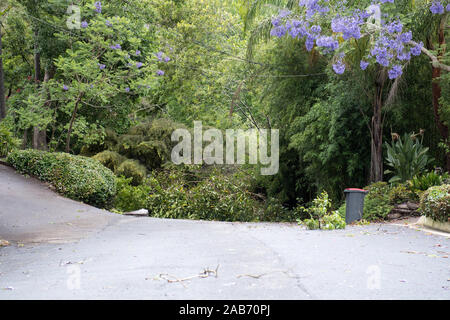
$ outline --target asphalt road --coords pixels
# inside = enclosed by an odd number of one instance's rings
[[[388,224],[373,224],[366,226],[348,226],[345,230],[331,231],[308,231],[294,224],[252,223],[234,223],[156,219],[145,217],[129,217],[117,215],[60,197],[36,180],[18,175],[11,169],[0,165],[0,239],[10,240],[10,246],[0,247],[0,299],[446,299],[450,299],[450,239],[404,226]]]

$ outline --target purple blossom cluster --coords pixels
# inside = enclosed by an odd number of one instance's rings
[[[306,10],[306,17],[309,18],[313,17],[316,14],[323,14],[321,15],[328,13],[330,10],[326,3],[328,3],[328,0],[321,0],[323,1],[317,0],[299,0],[299,5],[300,7],[304,7]]]
[[[299,0],[299,7],[305,8],[299,16],[294,16],[288,10],[281,10],[272,20],[272,28],[270,34],[276,37],[281,37],[288,35],[293,38],[304,39],[307,51],[311,51],[315,45],[324,53],[338,52],[339,56],[336,62],[331,66],[336,73],[341,74],[345,72],[346,66],[343,60],[344,54],[338,39],[340,38],[346,41],[353,39],[360,39],[364,34],[367,20],[374,13],[363,10],[348,10],[345,6],[345,0],[339,3],[334,13],[330,13],[329,0]],[[376,31],[374,41],[366,59],[360,61],[360,68],[365,71],[371,62],[375,61],[382,66],[389,68],[388,72],[389,78],[394,79],[402,75],[402,65],[413,57],[421,54],[423,43],[418,44],[412,41],[413,36],[411,31],[404,31],[404,26],[400,20],[388,20],[389,15],[384,14],[385,19],[382,23],[381,30]],[[321,29],[322,16],[326,14],[331,24],[331,30],[326,30],[327,34]],[[440,1],[434,1],[430,10],[434,13],[441,13],[445,10]],[[394,3],[394,0],[374,0],[374,4]],[[374,29],[367,29],[372,35]]]
[[[364,15],[356,12],[352,15],[354,16],[344,17],[337,16],[332,20],[331,25],[332,31],[338,33],[342,33],[343,40],[348,40],[352,38],[359,39],[361,36],[361,31],[360,26],[364,23],[367,18],[365,14]]]
[[[163,57],[164,53],[161,51],[160,51],[154,55],[156,56],[156,57],[158,61],[163,62],[168,62],[170,61],[170,57],[166,56]]]
[[[434,14],[443,14],[444,12],[444,8],[440,1],[434,1],[430,7],[430,11]],[[448,11],[448,7],[447,5],[447,9]]]
[[[102,11],[102,5],[100,1],[96,1],[98,2],[95,2],[94,7],[95,5],[95,10],[97,13],[101,13]]]
[[[114,44],[116,45],[111,45],[110,48],[114,50],[120,50],[121,49],[121,45],[119,44]]]
[[[339,45],[338,41],[333,38],[334,37],[328,36],[321,36],[317,38],[316,41],[317,46],[322,47],[329,51],[334,51],[338,49]]]
[[[360,63],[360,67],[362,70],[366,70],[369,65],[369,62],[368,62],[361,60]]]
[[[395,79],[402,75],[403,72],[402,69],[401,65],[395,65],[389,70],[388,71],[388,75],[391,80],[394,79]]]
[[[345,71],[346,67],[342,60],[338,60],[335,64],[332,65],[333,69],[334,70],[336,74],[343,74]]]
[[[88,26],[88,22],[86,21],[82,21],[81,24],[81,28],[87,28]]]

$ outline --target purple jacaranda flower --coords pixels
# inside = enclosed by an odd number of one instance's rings
[[[360,68],[363,70],[367,70],[365,69],[369,66],[369,62],[368,62],[361,60],[360,63]]]
[[[403,24],[399,21],[394,21],[387,25],[386,26],[386,27],[389,33],[391,33],[391,34],[396,32],[398,33],[402,32],[403,26]]]
[[[276,17],[272,19],[272,25],[275,27],[279,26],[281,22],[280,18]]]
[[[141,62],[137,62],[136,65],[137,68],[141,68],[143,65],[143,63]]]
[[[121,49],[121,45],[119,44],[114,44],[116,45],[111,45],[110,48],[114,50],[118,50]]]
[[[81,28],[87,28],[88,26],[88,22],[86,21],[82,21],[81,24]]]
[[[128,87],[126,87],[125,90],[126,92],[130,92],[130,88]]]
[[[317,46],[325,48],[332,51],[336,50],[339,46],[339,44],[337,40],[330,36],[321,36],[317,38],[316,42]]]
[[[443,14],[444,12],[444,8],[440,1],[434,1],[431,6],[430,9],[430,11],[434,14]]]
[[[400,60],[410,60],[411,58],[411,53],[410,51],[406,51],[406,52],[403,51],[398,53],[397,58]]]
[[[68,86],[64,84],[63,87],[63,88],[64,91],[68,91],[69,89],[69,87]]]
[[[162,76],[166,73],[162,70],[157,70],[157,72],[156,72],[158,76]]]
[[[410,49],[411,54],[415,56],[419,56],[421,54],[421,50],[423,46],[423,42],[420,42],[420,43]]]
[[[409,32],[403,33],[398,36],[398,40],[403,43],[407,43],[412,40],[412,33],[410,30]]]
[[[341,61],[343,60],[340,60],[338,61],[334,64],[332,65],[333,69],[334,70],[336,74],[343,74],[345,70],[345,64]]]
[[[135,53],[136,56],[140,56],[141,55],[141,51],[140,50],[136,50]]]
[[[275,36],[279,38],[283,37],[286,33],[287,29],[285,26],[281,25],[273,28],[270,33],[273,36]]]
[[[96,1],[98,2],[95,2],[94,7],[95,5],[95,10],[97,13],[101,13],[102,11],[102,5],[100,1]]]
[[[163,52],[159,51],[161,52],[156,53],[155,55],[159,61],[162,61],[162,58]]]
[[[170,61],[170,57],[166,56],[164,59],[164,63],[165,61],[166,63]]]
[[[108,19],[107,21],[106,19],[105,24],[107,27],[111,27],[112,25],[112,24]]]
[[[402,75],[403,71],[402,72],[402,67],[399,65],[395,65],[388,71],[388,75],[391,80],[394,79],[395,79]]]
[[[100,69],[101,70],[105,69],[106,66],[104,64],[100,64],[100,62],[98,65]]]
[[[313,49],[314,45],[314,38],[309,36],[308,36],[305,42],[305,44],[307,51],[311,51]]]
[[[450,5],[449,3],[446,7],[446,11],[450,12]]]

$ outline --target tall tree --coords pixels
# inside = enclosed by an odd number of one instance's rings
[[[4,74],[2,56],[2,25],[0,20],[0,120],[4,119],[6,116],[6,108],[4,80]]]
[[[4,119],[6,116],[6,106],[5,95],[4,76],[3,62],[2,43],[2,20],[0,19],[0,120]],[[0,18],[5,15],[7,11],[8,11],[10,7],[2,11],[0,11]]]

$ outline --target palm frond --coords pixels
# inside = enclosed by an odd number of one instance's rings
[[[248,30],[248,29],[254,21],[258,14],[262,13],[265,8],[289,9],[290,11],[298,1],[296,0],[253,0],[249,5],[249,7],[244,18],[244,32]]]
[[[258,26],[253,29],[249,37],[247,45],[247,59],[252,60],[253,58],[254,49],[259,42],[264,41],[268,41],[270,37],[270,32],[272,28],[272,23],[271,18],[267,18],[261,22]]]

